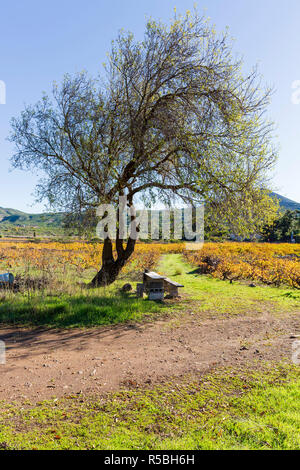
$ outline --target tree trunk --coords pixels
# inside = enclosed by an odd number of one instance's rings
[[[102,265],[100,271],[96,275],[91,282],[91,287],[97,287],[106,286],[112,284],[117,278],[120,272],[133,252],[135,247],[135,243],[136,241],[129,237],[125,250],[122,241],[117,238],[116,242],[117,258],[115,259],[113,255],[113,247],[112,242],[109,238],[105,238],[104,243],[102,257]]]

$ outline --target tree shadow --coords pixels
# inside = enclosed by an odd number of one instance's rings
[[[191,275],[200,275],[204,273],[202,273],[200,268],[197,268],[191,271],[186,273],[186,274]]]
[[[133,293],[123,293],[122,295],[113,297],[81,296],[74,298],[67,298],[64,302],[59,299],[51,300],[49,305],[40,304],[40,310],[32,311],[32,306],[23,304],[18,306],[18,310],[10,311],[10,318],[3,315],[3,304],[0,305],[0,339],[5,342],[7,351],[17,351],[17,357],[20,359],[41,354],[41,350],[45,350],[46,354],[62,349],[67,349],[71,351],[80,351],[88,350],[91,340],[100,341],[113,341],[129,333],[133,330],[141,331],[145,321],[152,319],[166,308],[165,303],[158,303],[136,298]]]
[[[167,306],[163,303],[159,303],[137,298],[134,293],[122,293],[108,296],[87,295],[56,297],[42,297],[38,299],[27,300],[25,299],[14,299],[14,301],[7,301],[0,303],[0,324],[11,324],[15,325],[62,328],[81,327],[93,327],[118,324],[130,321],[139,321],[163,310]]]

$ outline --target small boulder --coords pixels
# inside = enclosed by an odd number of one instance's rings
[[[122,292],[129,292],[133,289],[132,288],[131,284],[128,283],[124,285],[123,286],[121,289]]]

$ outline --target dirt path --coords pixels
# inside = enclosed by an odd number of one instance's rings
[[[27,330],[11,328],[0,328],[0,339],[6,342],[6,365],[0,365],[0,399],[5,399],[9,401],[29,399],[34,402],[53,397],[58,397],[82,393],[94,395],[113,390],[118,390],[121,386],[132,387],[143,386],[190,374],[198,374],[223,365],[237,365],[256,360],[279,360],[285,358],[291,361],[292,341],[291,334],[300,334],[300,316],[292,316],[285,319],[275,319],[267,314],[261,317],[239,317],[199,322],[199,319],[187,315],[178,327],[169,321],[140,325],[110,327],[87,330],[56,331],[52,330]]]

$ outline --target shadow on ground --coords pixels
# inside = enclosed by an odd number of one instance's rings
[[[17,298],[7,301],[0,302],[0,324],[20,325],[29,326],[42,326],[58,328],[83,327],[91,327],[105,325],[109,325],[131,321],[138,321],[148,316],[152,316],[161,312],[167,308],[167,304],[154,302],[136,298],[133,294],[117,294],[106,296],[88,295],[68,296],[58,297],[54,296],[34,297],[31,299]]]

